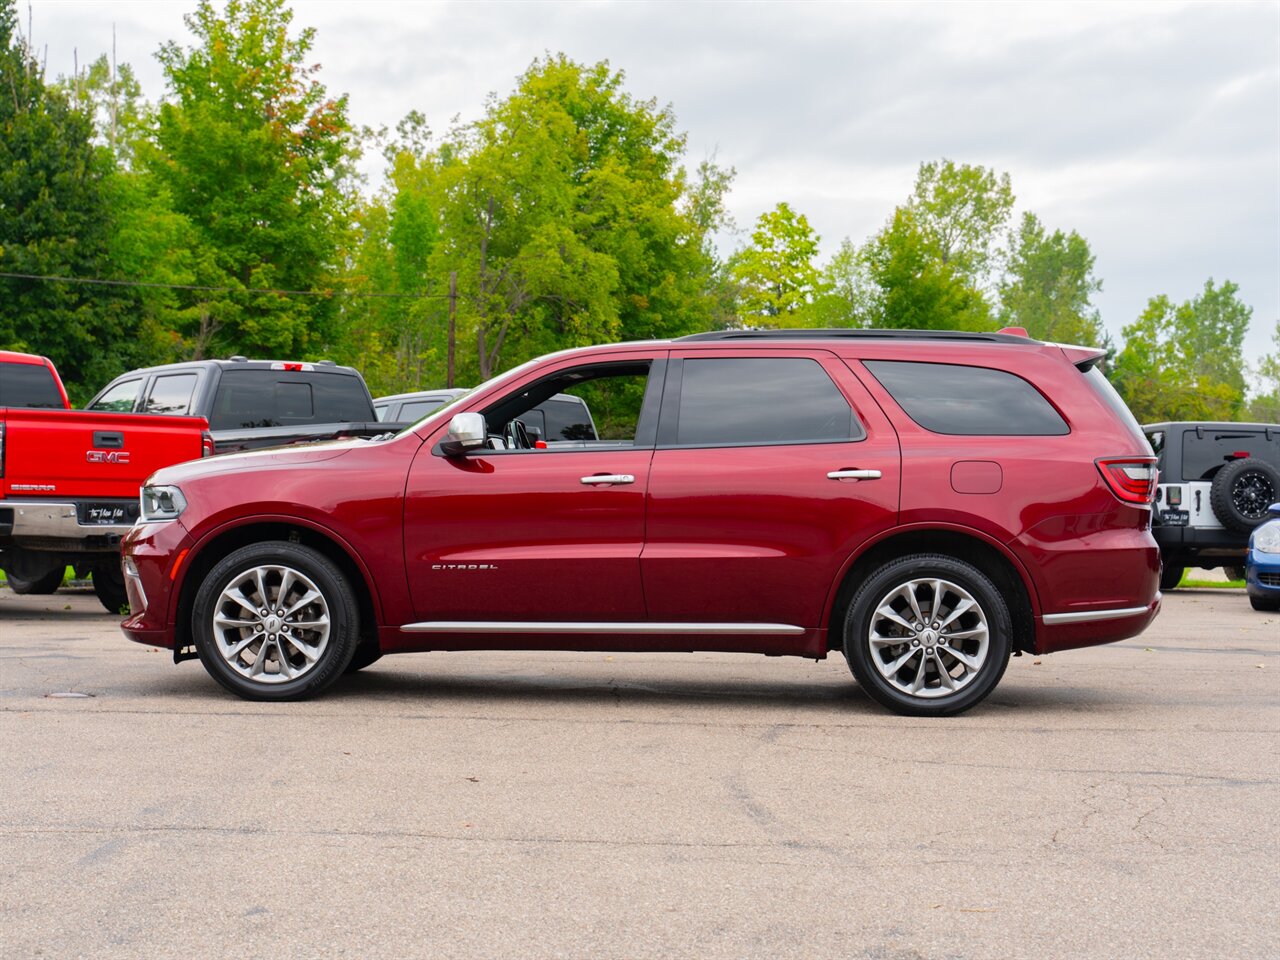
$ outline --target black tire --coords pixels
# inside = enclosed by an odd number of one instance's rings
[[[1187,567],[1178,565],[1162,564],[1159,584],[1161,591],[1168,591],[1177,588],[1185,573]]]
[[[11,590],[17,595],[46,595],[54,593],[63,583],[65,566],[59,565],[42,576],[32,580],[27,580],[6,572],[7,581]]]
[[[1237,566],[1233,565],[1223,567],[1224,572],[1228,579],[1232,581],[1242,581],[1246,579],[1246,572],[1244,566]]]
[[[1268,517],[1269,505],[1280,500],[1280,474],[1269,464],[1257,458],[1245,458],[1232,461],[1221,468],[1214,478],[1210,492],[1210,502],[1213,512],[1224,527],[1239,533],[1247,533]]]
[[[1260,598],[1252,595],[1249,597],[1252,608],[1257,611],[1270,612],[1280,612],[1280,600],[1272,600]]]
[[[918,553],[887,563],[869,576],[852,598],[844,623],[844,651],[851,670],[861,687],[875,700],[897,713],[913,716],[949,716],[968,710],[989,695],[1004,674],[1012,649],[1012,621],[1006,601],[989,578],[973,565],[949,556]],[[918,623],[924,628],[914,634],[897,622],[877,615],[877,610],[901,602],[908,615],[907,624]],[[979,621],[986,624],[986,645],[982,648],[980,636],[960,639],[933,629],[932,624],[952,623],[951,632],[973,634]],[[932,581],[943,582],[943,618],[935,620]],[[904,592],[889,604],[895,590],[910,591],[925,619],[915,622]],[[923,677],[923,687],[916,694],[904,689],[906,676],[914,669],[917,682]],[[945,693],[939,665],[945,666],[952,682],[961,681],[953,693]],[[952,616],[963,600],[962,593],[975,605],[953,620]],[[895,662],[900,665],[890,680],[883,668]],[[967,667],[957,654],[978,662],[975,668]],[[882,639],[874,644],[871,635],[873,628]],[[900,644],[882,638],[902,636]]]
[[[241,547],[217,563],[204,578],[197,590],[192,616],[192,632],[200,660],[209,674],[226,689],[245,699],[260,701],[293,701],[316,696],[339,679],[351,661],[359,643],[359,611],[347,574],[322,553],[300,544],[272,541]],[[269,603],[263,606],[259,582],[265,590]],[[315,598],[303,604],[301,598],[315,590]]]
[[[381,659],[383,653],[375,643],[367,643],[357,648],[350,662],[345,669],[345,674],[352,674],[369,666]]]
[[[119,556],[110,560],[104,560],[95,564],[92,571],[92,582],[95,594],[108,612],[119,615],[128,614],[129,603]]]

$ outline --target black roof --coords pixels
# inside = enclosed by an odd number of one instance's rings
[[[844,328],[806,329],[753,329],[712,331],[677,338],[676,342],[702,341],[757,340],[816,340],[839,339],[898,340],[929,340],[1004,343],[1027,345],[1042,342],[1022,335],[998,332],[979,332],[943,330],[870,329]]]

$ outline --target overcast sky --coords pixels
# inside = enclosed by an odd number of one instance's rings
[[[1090,241],[1105,288],[1095,301],[1115,337],[1155,293],[1187,300],[1210,278],[1235,280],[1255,315],[1245,351],[1250,362],[1267,352],[1280,308],[1280,3],[782,3],[603,2],[415,3],[294,0],[295,25],[316,27],[315,57],[329,91],[348,93],[353,123],[391,126],[412,108],[443,132],[454,116],[475,120],[489,92],[506,95],[535,56],[559,50],[584,63],[604,59],[625,72],[630,93],[670,104],[688,138],[690,167],[711,154],[739,171],[728,205],[744,232],[760,213],[784,200],[809,217],[828,255],[846,235],[861,244],[908,194],[920,161],[942,157],[1009,172],[1020,210],[1033,209],[1050,228],[1076,229]],[[118,61],[132,63],[151,101],[165,92],[155,52],[164,39],[190,40],[181,18],[195,3],[70,0],[30,0],[34,39],[53,77],[110,50],[114,23]]]

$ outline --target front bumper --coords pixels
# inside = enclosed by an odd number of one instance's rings
[[[1249,551],[1245,566],[1246,572],[1246,590],[1249,595],[1257,598],[1272,600],[1280,597],[1280,554],[1266,553],[1254,549]]]
[[[121,625],[122,630],[130,639],[145,645],[173,649],[175,645],[175,623],[177,592],[174,586],[193,543],[180,521],[135,524],[123,542],[123,559],[130,602],[130,614]]]

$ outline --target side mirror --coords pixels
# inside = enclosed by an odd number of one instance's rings
[[[440,443],[441,451],[447,456],[454,456],[462,454],[469,450],[483,447],[487,439],[487,426],[484,416],[478,413],[459,413],[451,419],[446,436]]]

